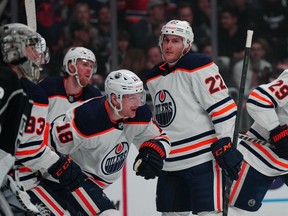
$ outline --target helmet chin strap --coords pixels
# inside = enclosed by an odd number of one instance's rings
[[[75,63],[74,65],[73,63],[73,65],[75,68],[75,73],[71,74],[73,73],[69,74],[75,76],[77,82],[80,87],[84,88],[88,83],[86,85],[82,85],[79,78],[78,70]],[[91,72],[89,79],[90,80],[92,76],[92,74]]]
[[[117,102],[119,102],[120,106],[120,107],[118,110],[117,107],[113,105],[110,99],[108,99],[108,101],[114,112],[117,117],[126,119],[127,118],[129,117],[125,116],[124,116],[119,113],[123,108],[122,103],[119,98],[118,100],[117,98]]]

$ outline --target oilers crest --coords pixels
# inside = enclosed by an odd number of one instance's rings
[[[109,175],[117,172],[123,168],[125,162],[128,155],[129,150],[129,146],[127,142],[122,142],[118,144],[106,155],[106,156],[103,160],[101,166],[102,172],[107,175]]]
[[[158,92],[157,92],[155,96],[154,103],[154,117],[156,121],[159,125],[161,127],[166,127],[170,125],[174,119],[176,114],[176,106],[175,102],[168,91],[166,90],[162,90]]]

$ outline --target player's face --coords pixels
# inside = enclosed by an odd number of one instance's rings
[[[81,85],[86,86],[89,82],[92,76],[92,75],[94,68],[94,63],[91,61],[82,59],[78,59],[76,63],[76,68],[77,66],[79,78]]]
[[[171,35],[165,35],[163,39],[162,47],[163,51],[163,54],[165,58],[168,63],[172,63],[178,60],[180,57],[182,53],[184,47],[183,42],[183,40],[181,36]]]
[[[137,108],[142,105],[142,102],[141,102],[143,94],[141,93],[137,93],[133,94],[129,94],[123,95],[122,100],[122,109],[119,113],[123,116],[130,118],[134,118],[135,117]]]
[[[29,45],[27,45],[25,49],[26,53],[28,59],[32,61],[35,65],[40,66],[41,64],[41,53],[37,50],[35,45],[33,44]]]

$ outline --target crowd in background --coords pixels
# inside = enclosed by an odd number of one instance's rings
[[[246,86],[246,96],[255,87],[262,83],[266,83],[277,76],[283,69],[288,68],[288,13],[287,0],[217,0],[218,12],[218,57],[217,61],[222,75],[228,87],[238,90],[241,76],[247,29],[252,29],[254,32],[248,76]],[[136,73],[141,78],[145,81],[145,75],[154,65],[163,60],[158,45],[158,39],[162,25],[172,19],[186,20],[191,24],[194,34],[193,51],[205,53],[212,58],[212,48],[211,41],[213,37],[211,29],[211,0],[116,0],[117,7],[118,43],[118,67],[128,69]],[[63,57],[67,50],[73,46],[80,46],[87,47],[95,53],[98,67],[97,73],[93,75],[92,83],[103,91],[103,82],[111,69],[112,44],[111,31],[112,12],[108,0],[36,0],[37,14],[37,31],[46,39],[51,55],[50,63],[42,71],[42,77],[61,74]],[[24,8],[24,0],[19,2],[19,21],[25,23],[26,19]],[[2,22],[9,21],[9,15],[4,13],[1,18]]]

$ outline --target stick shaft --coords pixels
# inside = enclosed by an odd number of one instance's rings
[[[241,79],[239,90],[239,93],[237,103],[237,113],[235,122],[235,126],[233,135],[233,139],[232,143],[235,148],[237,147],[238,134],[239,132],[241,115],[243,104],[243,100],[245,91],[246,77],[248,68],[250,53],[253,31],[249,30],[248,29],[247,33],[245,51],[242,70]],[[230,193],[233,182],[229,177],[226,178],[225,191],[223,201],[223,216],[228,216],[228,209],[229,205]]]
[[[27,25],[35,31],[37,31],[37,26],[36,15],[36,11],[35,0],[25,0],[25,8],[27,21]]]

